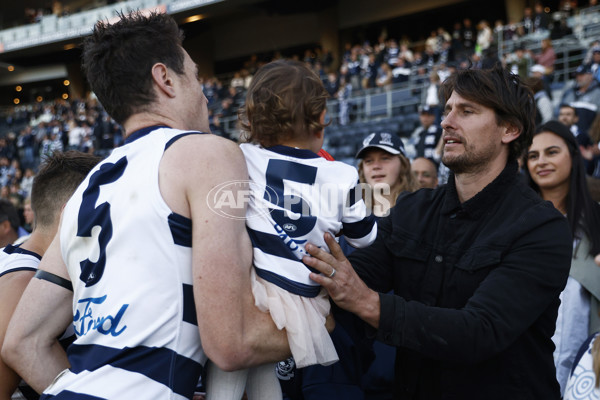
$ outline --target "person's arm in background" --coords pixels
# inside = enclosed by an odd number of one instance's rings
[[[2,357],[8,365],[12,368],[35,390],[40,393],[51,383],[60,372],[69,367],[66,354],[57,339],[73,321],[72,306],[72,300],[73,292],[56,284],[43,280],[33,278],[25,290],[11,320],[2,349]],[[39,268],[69,280],[68,274],[60,253],[59,235],[57,235],[45,254],[40,264]]]
[[[24,271],[14,271],[0,276],[0,347],[2,346],[10,320],[27,285],[35,272],[26,270]],[[0,358],[0,400],[10,400],[19,383],[21,378],[9,367]]]

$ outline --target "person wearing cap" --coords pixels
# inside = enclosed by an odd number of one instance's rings
[[[591,61],[591,69],[595,79],[600,82],[600,46],[594,46],[591,50],[592,54]]]
[[[395,134],[386,132],[378,132],[369,134],[363,141],[363,146],[357,153],[356,158],[360,160],[358,167],[359,178],[361,183],[369,185],[372,190],[369,196],[365,200],[366,204],[373,212],[376,217],[386,216],[389,212],[390,208],[394,206],[399,195],[404,191],[414,191],[417,187],[411,173],[410,162],[406,156],[403,144],[399,137]]]
[[[435,158],[435,148],[441,136],[442,131],[439,125],[435,123],[435,111],[430,105],[424,105],[419,107],[419,116],[420,124],[406,141],[405,144],[407,156],[411,159],[414,159],[418,157]]]
[[[600,83],[595,79],[591,69],[591,64],[582,64],[575,70],[575,83],[570,87],[565,90],[560,102],[562,104],[571,104],[577,111],[578,119],[577,125],[580,131],[587,132],[589,129],[600,108]]]
[[[396,347],[394,399],[406,400],[459,399],[463,400],[560,399],[560,388],[555,375],[552,340],[561,293],[567,281],[573,248],[569,226],[563,215],[526,185],[519,174],[517,160],[532,142],[535,107],[532,92],[520,79],[500,66],[488,70],[470,69],[460,71],[442,83],[441,94],[445,101],[442,161],[452,172],[447,184],[432,190],[420,190],[400,196],[389,216],[378,221],[378,237],[370,247],[357,250],[346,259],[330,234],[325,237],[332,254],[311,244],[305,246],[311,256],[302,261],[323,274],[312,273],[310,277],[323,286],[337,305],[358,315],[365,323],[369,333],[382,342]]]

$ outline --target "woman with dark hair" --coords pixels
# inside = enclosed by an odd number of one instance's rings
[[[549,121],[537,129],[524,161],[527,166],[525,173],[530,186],[540,194],[543,199],[551,201],[556,208],[567,217],[574,242],[573,255],[569,279],[561,297],[561,301],[553,340],[557,346],[554,355],[557,372],[557,377],[563,394],[578,349],[590,334],[600,329],[600,268],[594,262],[594,256],[600,253],[600,205],[593,201],[588,189],[582,156],[575,138],[566,126],[557,121]]]

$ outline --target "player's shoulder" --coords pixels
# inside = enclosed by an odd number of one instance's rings
[[[168,148],[173,150],[180,157],[190,157],[195,159],[216,161],[223,160],[230,160],[242,157],[241,151],[236,143],[230,140],[210,133],[204,134],[196,134],[182,135]]]

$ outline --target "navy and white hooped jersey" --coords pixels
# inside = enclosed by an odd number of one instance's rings
[[[247,216],[247,227],[253,246],[254,265],[260,277],[293,293],[307,297],[315,297],[319,292],[321,287],[309,278],[310,268],[300,261],[306,253],[303,246],[308,242],[329,250],[323,238],[325,232],[336,234],[341,231],[353,247],[365,247],[373,242],[377,231],[375,219],[368,211],[357,187],[358,173],[354,167],[340,162],[325,160],[309,150],[280,146],[265,148],[251,144],[241,144],[241,148],[244,153],[249,172],[251,193]]]
[[[133,133],[127,139],[125,145],[114,150],[111,155],[95,167],[75,192],[65,207],[60,232],[61,250],[73,287],[73,323],[77,338],[67,351],[70,364],[44,392],[45,398],[78,399],[131,399],[135,398],[174,399],[191,398],[206,359],[200,343],[192,285],[191,220],[172,212],[161,195],[159,187],[159,165],[165,150],[180,137],[199,132],[186,132],[164,127],[149,127]]]
[[[41,260],[41,256],[36,253],[20,248],[22,247],[11,245],[10,244],[0,250],[0,277],[12,272],[25,271],[36,271]]]

